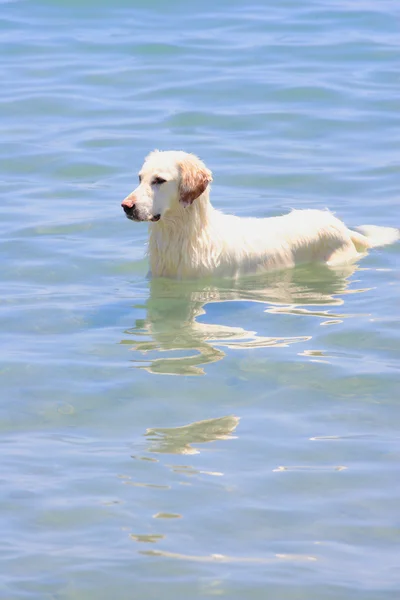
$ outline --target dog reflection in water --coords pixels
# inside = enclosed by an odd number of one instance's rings
[[[254,331],[248,331],[241,327],[197,321],[200,316],[206,314],[206,304],[238,301],[257,302],[267,305],[266,312],[308,315],[326,319],[340,319],[346,315],[332,311],[332,307],[343,304],[343,295],[363,290],[348,290],[349,278],[357,268],[353,265],[340,268],[331,268],[323,266],[303,267],[240,280],[222,280],[218,286],[214,282],[209,285],[203,281],[186,282],[167,279],[154,279],[149,282],[150,294],[146,304],[146,318],[137,320],[135,327],[124,332],[129,335],[122,342],[131,345],[131,350],[140,354],[134,360],[134,366],[156,374],[191,375],[204,375],[204,365],[224,359],[225,349],[283,347],[296,343],[306,343],[311,336],[279,337],[260,336]]]
[[[239,424],[240,418],[232,415],[190,423],[183,426],[171,428],[149,428],[146,432],[146,437],[151,443],[148,451],[157,453],[178,454],[197,454],[201,451],[192,444],[202,444],[222,440],[234,439],[233,434]]]

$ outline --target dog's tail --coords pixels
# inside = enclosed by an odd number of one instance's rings
[[[369,248],[391,244],[399,240],[400,238],[400,229],[396,228],[370,225],[365,225],[356,227],[357,231],[350,230],[351,239],[355,246],[358,252],[364,252]]]

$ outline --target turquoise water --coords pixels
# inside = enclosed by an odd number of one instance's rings
[[[233,600],[392,600],[400,596],[400,472],[399,400],[400,380],[400,244],[373,251],[354,268],[330,270],[314,266],[242,281],[184,282],[146,280],[146,225],[127,221],[119,203],[134,188],[143,156],[154,148],[187,150],[199,154],[214,172],[213,197],[215,206],[240,215],[270,216],[295,208],[328,207],[349,224],[399,225],[399,77],[400,49],[398,5],[395,1],[279,1],[268,3],[148,1],[1,1],[1,87],[0,98],[1,390],[0,599],[110,600],[228,597]]]

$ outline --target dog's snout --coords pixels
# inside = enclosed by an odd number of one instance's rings
[[[131,216],[133,214],[135,206],[136,198],[133,196],[127,196],[129,197],[125,198],[121,204],[121,206],[127,215]]]
[[[129,206],[125,204],[122,203],[121,205],[123,208],[124,212],[128,215],[132,215],[134,210],[134,206]]]
[[[133,208],[136,202],[136,198],[133,196],[127,196],[129,197],[125,198],[121,204],[125,211],[126,208]]]

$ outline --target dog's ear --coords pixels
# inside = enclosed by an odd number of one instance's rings
[[[212,180],[212,175],[211,173],[200,160],[196,159],[195,160],[185,161],[180,164],[180,177],[179,196],[180,203],[186,206],[190,205],[196,199],[205,191],[208,185]]]

